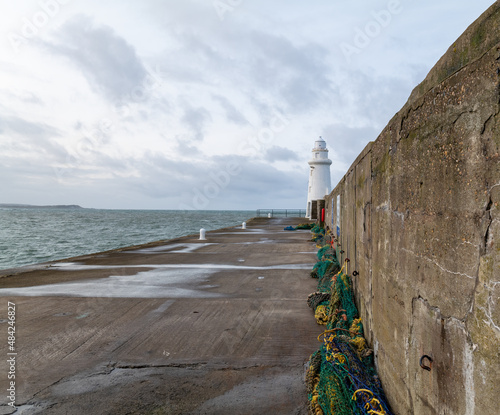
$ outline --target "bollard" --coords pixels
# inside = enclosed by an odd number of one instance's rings
[[[243,222],[242,225],[242,229],[246,229],[246,222]]]
[[[271,218],[271,213],[268,213],[268,218]]]
[[[199,240],[206,240],[205,234],[206,236],[206,230],[203,228],[201,228],[200,231],[200,236]]]

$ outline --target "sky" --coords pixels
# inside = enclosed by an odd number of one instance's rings
[[[446,50],[492,4],[494,0],[387,0],[311,0],[213,0],[24,0],[20,2],[0,0],[0,203],[55,204],[75,204],[91,208],[122,209],[213,209],[306,208],[309,161],[315,140],[321,135],[328,144],[333,188],[368,142],[373,141]]]

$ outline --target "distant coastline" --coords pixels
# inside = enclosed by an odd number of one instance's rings
[[[10,204],[0,203],[0,208],[11,208],[28,209],[39,208],[60,209],[84,209],[84,208],[78,205],[40,205],[18,204]]]

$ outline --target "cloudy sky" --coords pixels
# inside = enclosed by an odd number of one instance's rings
[[[350,0],[273,0],[99,0],[0,0],[0,203],[73,204],[97,208],[154,209],[219,209],[306,208],[308,161],[315,139],[321,135],[327,141],[332,164],[332,185],[336,184],[365,145],[376,137],[455,39],[492,4],[494,0]]]

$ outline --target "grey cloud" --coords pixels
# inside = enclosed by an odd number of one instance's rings
[[[368,142],[373,141],[377,138],[379,131],[373,127],[352,127],[342,124],[332,124],[322,128],[322,136],[327,143],[328,148],[331,152],[335,152],[348,166],[355,158],[361,152]]]
[[[194,108],[189,105],[186,105],[184,114],[182,117],[182,121],[192,130],[194,134],[193,138],[197,141],[202,141],[205,130],[206,123],[211,120],[211,115],[206,109],[202,107],[198,107]]]
[[[25,93],[25,94],[20,97],[20,98],[23,102],[31,104],[35,104],[39,105],[43,104],[43,101],[36,95],[32,93]]]
[[[24,104],[42,105],[43,103],[42,99],[37,95],[32,92],[15,90],[1,89],[1,93],[4,98],[6,98],[5,102],[10,102],[11,100],[15,100],[20,102]]]
[[[58,129],[43,123],[35,123],[13,116],[10,117],[6,117],[0,118],[0,134],[4,134],[11,133],[20,135],[30,139],[44,139],[60,135]]]
[[[359,116],[360,120],[367,121],[372,125],[376,125],[381,129],[405,103],[414,85],[409,80],[396,77],[389,77],[375,76],[364,72],[365,71],[358,70],[351,72],[349,79],[349,84],[343,87],[347,96],[349,95],[352,108],[352,113]]]
[[[262,204],[265,201],[287,199],[292,195],[296,198],[297,189],[302,187],[306,190],[307,180],[307,175],[300,172],[281,171],[269,164],[239,156],[230,156],[224,156],[214,157],[213,160],[221,169],[229,163],[236,163],[239,169],[239,173],[233,176],[230,183],[227,188],[228,192],[244,199],[248,198],[248,201],[254,205],[258,199]]]
[[[174,42],[180,46],[168,49],[162,56],[160,63],[163,72],[171,83],[196,84],[205,86],[217,83],[231,67],[227,58],[218,48],[213,46],[215,42],[207,36],[207,29],[199,25],[197,33],[190,30],[183,30],[166,28],[165,45]],[[225,46],[222,50],[226,50]],[[218,45],[218,47],[225,45]]]
[[[196,189],[205,184],[205,178],[213,171],[218,172],[221,168],[215,161],[205,161],[197,160],[189,161],[175,160],[158,153],[150,152],[140,157],[125,159],[111,159],[105,156],[98,162],[101,169],[106,168],[114,174],[112,178],[96,180],[94,185],[101,188],[106,186],[115,189],[120,189],[120,193],[135,200],[128,200],[125,204],[138,206],[148,203],[159,203],[151,201],[168,200],[169,205],[163,207],[177,209],[181,202],[189,204],[196,193]],[[132,175],[126,174],[131,171],[135,173]]]
[[[61,29],[56,43],[46,43],[46,45],[54,54],[63,56],[70,59],[82,72],[92,86],[101,91],[111,100],[132,100],[137,93],[142,93],[142,86],[148,73],[132,46],[119,36],[110,28],[106,26],[96,26],[90,18],[81,14],[65,24]]]
[[[223,26],[228,30],[209,30],[208,34],[202,31],[198,33],[186,30],[168,33],[181,46],[167,52],[162,66],[171,82],[211,86],[229,90],[231,94],[241,94],[249,103],[277,101],[289,112],[298,112],[318,106],[338,95],[338,89],[330,79],[333,70],[326,63],[330,52],[317,44],[296,45],[286,38],[262,32],[254,31],[248,28],[231,26],[228,22],[229,27]],[[238,123],[246,122],[245,118],[235,111],[227,98],[220,99],[222,95],[213,94],[213,98],[225,109],[229,120]]]
[[[130,186],[147,197],[156,198],[161,198],[178,195],[194,184],[197,176],[200,177],[200,166],[195,163],[191,164],[173,160],[158,154],[149,154],[146,156],[132,161],[132,166],[139,171],[140,176],[138,177],[124,179]]]
[[[267,150],[265,157],[266,160],[270,162],[281,161],[296,161],[300,159],[296,153],[289,149],[282,147],[277,146],[273,146]]]
[[[315,86],[311,79],[303,78],[299,76],[294,76],[282,87],[281,92],[284,97],[292,108],[299,110],[305,109],[311,106],[320,103],[322,96],[321,89]]]
[[[183,161],[170,159],[161,154],[150,153],[146,156],[128,161],[128,165],[122,164],[119,170],[133,169],[139,172],[139,177],[131,177],[115,178],[113,182],[118,186],[134,193],[142,194],[145,198],[175,200],[177,204],[169,207],[174,208],[187,207],[213,209],[249,209],[269,207],[279,207],[300,208],[305,201],[307,184],[307,175],[300,172],[282,172],[268,164],[233,155],[219,156],[206,160]],[[297,188],[304,188],[304,201],[297,197]],[[230,163],[238,169],[237,173],[228,173]]]
[[[213,95],[212,98],[219,103],[226,113],[227,120],[232,122],[236,124],[243,125],[248,124],[248,121],[241,112],[237,110],[235,106],[226,98],[222,96],[218,95]]]
[[[188,138],[184,137],[178,137],[176,138],[177,144],[176,148],[179,154],[188,154],[192,156],[196,156],[200,154],[201,154],[199,148],[195,145],[190,144],[193,141]]]
[[[300,208],[306,203],[307,191],[307,174],[303,174],[295,172],[283,172],[262,163],[250,163],[243,166],[241,174],[235,178],[228,189],[227,196],[229,200],[230,195],[233,203],[242,203],[246,202],[249,208]],[[299,190],[303,188],[303,193]]]
[[[263,88],[269,88],[278,92],[287,103],[290,111],[301,111],[306,108],[310,108],[321,104],[323,100],[330,99],[338,93],[334,85],[329,78],[331,70],[326,63],[326,57],[330,52],[315,44],[307,44],[299,46],[294,45],[290,40],[270,34],[257,32],[251,34],[253,47],[258,57],[252,62],[252,79]]]
[[[307,175],[300,172],[282,172],[268,164],[233,155],[187,160],[172,159],[162,154],[151,152],[141,157],[120,159],[97,153],[81,159],[77,159],[61,168],[52,168],[53,159],[35,162],[26,167],[21,159],[13,159],[1,156],[0,171],[7,169],[22,186],[23,191],[33,195],[49,191],[64,194],[69,203],[77,203],[90,207],[130,207],[161,206],[174,209],[187,207],[210,209],[233,209],[278,208],[283,207],[294,208],[301,207],[304,202],[298,189],[304,189],[304,200],[306,195]],[[229,162],[235,163],[239,170],[236,174],[227,174]],[[85,203],[80,201],[81,193],[86,195]]]

